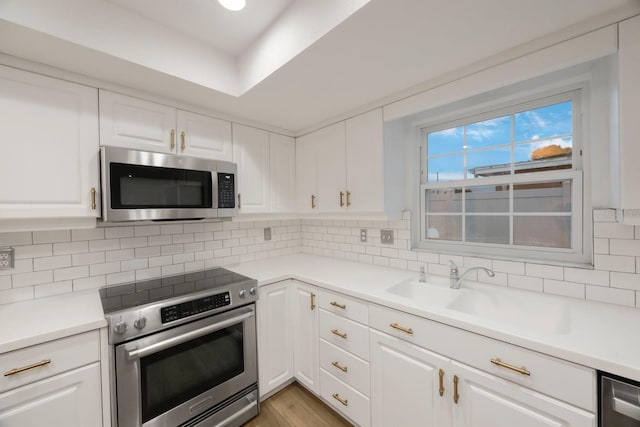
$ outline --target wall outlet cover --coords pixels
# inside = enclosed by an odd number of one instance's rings
[[[271,228],[269,227],[265,228],[264,229],[264,240],[266,241],[270,241],[271,239]]]
[[[13,269],[14,267],[15,252],[14,248],[0,248],[0,270],[4,270]]]
[[[394,242],[394,237],[393,230],[381,230],[380,237],[381,241],[381,245],[382,244],[392,245]]]
[[[367,242],[367,229],[361,229],[360,232],[360,242]]]

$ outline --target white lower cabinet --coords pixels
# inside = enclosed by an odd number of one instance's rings
[[[292,281],[288,280],[259,288],[259,298],[257,304],[257,331],[258,345],[259,393],[261,398],[293,378],[293,351],[291,303],[290,285]]]
[[[101,386],[100,375],[100,366],[98,362],[67,372],[0,394],[0,424],[4,427],[48,426],[81,427],[102,426]]]
[[[319,374],[318,351],[318,310],[316,301],[317,297],[317,289],[314,287],[301,282],[293,281],[292,285],[293,301],[292,319],[294,334],[294,375],[297,381],[316,394],[319,393]]]

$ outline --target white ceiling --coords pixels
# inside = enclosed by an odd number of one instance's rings
[[[113,3],[165,26],[176,30],[211,47],[235,56],[242,54],[275,20],[294,0],[248,0],[245,8],[241,11],[236,12],[227,10],[216,0],[107,0]]]
[[[443,76],[487,58],[579,23],[587,31],[640,11],[640,0],[539,0],[532,2],[505,0],[459,0],[446,2],[439,0],[247,0],[247,4],[267,2],[271,8],[261,30],[234,32],[242,24],[234,23],[231,30],[221,30],[230,38],[233,32],[239,39],[225,44],[234,47],[223,50],[214,46],[213,35],[206,23],[227,18],[215,16],[219,8],[216,0],[61,0],[67,7],[52,7],[49,0],[2,0],[0,4],[0,51],[141,90],[162,97],[202,107],[242,119],[297,133],[357,110],[364,105],[379,105],[381,100]],[[61,12],[75,6],[76,15]],[[210,7],[213,15],[205,16]]]

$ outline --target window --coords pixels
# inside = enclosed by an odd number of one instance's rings
[[[577,259],[582,253],[582,149],[580,137],[581,98],[580,89],[524,103],[515,104],[499,110],[423,128],[422,132],[421,211],[421,242],[423,247],[440,250],[447,249],[484,255],[489,254],[545,259]]]

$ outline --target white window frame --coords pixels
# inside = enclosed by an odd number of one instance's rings
[[[435,252],[523,260],[559,264],[582,264],[588,261],[585,252],[585,241],[591,235],[584,228],[585,211],[590,207],[585,206],[584,184],[585,179],[583,150],[587,149],[584,143],[583,119],[584,101],[586,88],[579,85],[534,97],[513,99],[508,103],[492,109],[485,106],[484,111],[475,114],[453,113],[435,123],[421,123],[419,127],[421,140],[420,145],[419,225],[419,238],[417,242],[419,248]],[[428,183],[427,164],[427,134],[495,118],[535,109],[569,100],[573,103],[572,165],[571,169],[514,174],[514,149],[511,150],[511,175],[506,175],[478,178],[470,178],[446,182]],[[510,218],[510,244],[499,244],[426,239],[426,230],[425,194],[428,189],[447,189],[496,185],[510,185],[509,202],[509,212],[501,214]],[[536,183],[563,180],[572,180],[571,190],[572,212],[566,216],[571,216],[571,248],[559,248],[513,245],[513,218],[523,214],[513,213],[513,185],[523,183]],[[465,217],[474,214],[465,212],[464,193],[463,191],[462,208],[459,214],[462,218],[462,236],[465,230]],[[541,212],[534,216],[558,216],[559,212],[545,213]],[[514,147],[513,135],[511,141],[501,147]],[[495,145],[486,149],[495,149]]]

